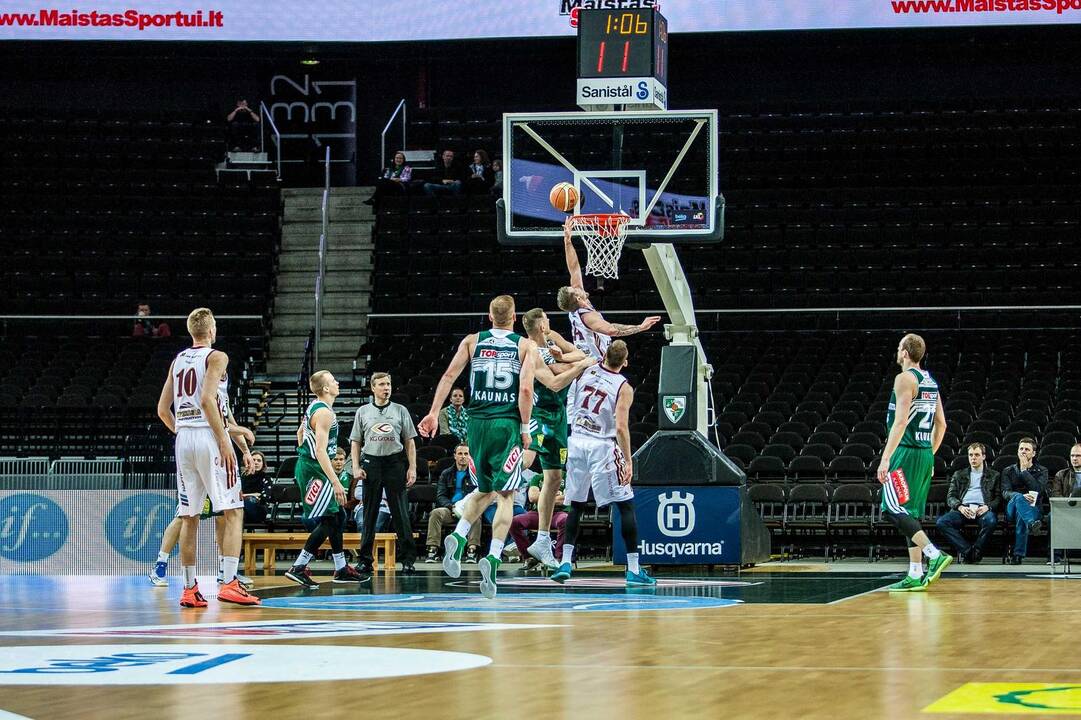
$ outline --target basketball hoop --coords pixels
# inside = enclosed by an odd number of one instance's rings
[[[590,275],[614,279],[618,279],[618,263],[624,243],[630,218],[626,214],[591,214],[570,216],[570,231],[582,238],[587,250],[587,260],[585,272]]]

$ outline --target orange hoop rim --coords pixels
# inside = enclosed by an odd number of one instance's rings
[[[630,216],[620,213],[601,213],[599,214],[586,214],[572,215],[570,218],[572,225],[576,225],[589,227],[595,231],[611,236],[618,235],[628,224]]]

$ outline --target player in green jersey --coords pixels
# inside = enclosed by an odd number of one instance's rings
[[[323,370],[315,373],[310,377],[309,386],[315,397],[306,410],[294,477],[301,489],[301,497],[305,518],[317,523],[293,565],[285,574],[286,578],[310,589],[319,588],[306,571],[308,564],[325,541],[329,538],[335,568],[333,583],[357,582],[370,579],[359,574],[345,562],[343,546],[342,517],[340,510],[346,501],[346,492],[333,467],[329,451],[338,447],[338,425],[332,404],[339,393],[339,383],[330,372]]]
[[[493,501],[498,505],[492,524],[490,553],[478,563],[482,577],[481,590],[485,597],[494,598],[497,591],[496,574],[512,517],[514,492],[524,483],[521,464],[523,452],[530,447],[529,421],[533,405],[533,394],[535,342],[514,333],[515,311],[513,297],[501,295],[491,301],[488,312],[493,329],[465,336],[437,386],[429,413],[419,422],[418,429],[423,436],[432,437],[438,432],[438,412],[460,373],[470,365],[471,401],[469,407],[468,434],[471,458],[470,470],[480,490],[470,496],[454,532],[445,538],[444,570],[452,577],[459,577],[466,537],[472,525]]]
[[[528,548],[528,553],[552,570],[557,569],[559,565],[552,551],[550,530],[555,498],[562,482],[567,460],[567,392],[571,384],[587,368],[595,364],[596,360],[551,330],[547,316],[541,308],[534,308],[524,314],[522,322],[529,338],[537,344],[538,350],[534,357],[536,377],[534,385],[534,405],[531,416],[530,429],[533,440],[523,459],[523,467],[529,468],[538,454],[544,479],[537,504],[538,520],[537,539]]]
[[[898,347],[896,360],[903,370],[895,376],[887,417],[889,434],[876,475],[882,486],[882,513],[906,538],[910,562],[907,577],[888,587],[890,591],[905,592],[924,591],[954,559],[940,550],[930,541],[920,524],[933,472],[934,455],[941,443],[946,429],[946,421],[937,382],[919,366],[926,353],[926,344],[919,335],[909,334],[903,337]],[[928,568],[924,574],[922,556],[928,557]],[[907,501],[901,495],[906,484],[908,493]]]

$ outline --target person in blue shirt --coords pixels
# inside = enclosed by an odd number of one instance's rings
[[[453,528],[458,521],[454,511],[454,505],[475,490],[477,486],[470,474],[470,458],[468,445],[461,443],[454,448],[455,465],[443,471],[437,481],[435,505],[429,515],[426,543],[428,551],[425,561],[429,563],[441,562],[439,550],[442,546],[443,532],[445,528]],[[467,537],[467,556],[475,557],[480,543],[482,524],[478,522],[473,525]]]

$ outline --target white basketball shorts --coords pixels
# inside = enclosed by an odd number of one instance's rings
[[[240,484],[238,476],[228,477],[213,432],[210,428],[182,428],[178,430],[175,447],[178,494],[178,516],[197,516],[201,514],[205,499],[209,497],[213,511],[222,511],[244,507]]]
[[[597,438],[581,434],[570,436],[568,443],[568,455],[566,469],[565,498],[567,502],[586,502],[591,487],[597,507],[632,499],[634,495],[631,485],[619,485],[619,473],[624,464],[623,454],[614,440]]]

